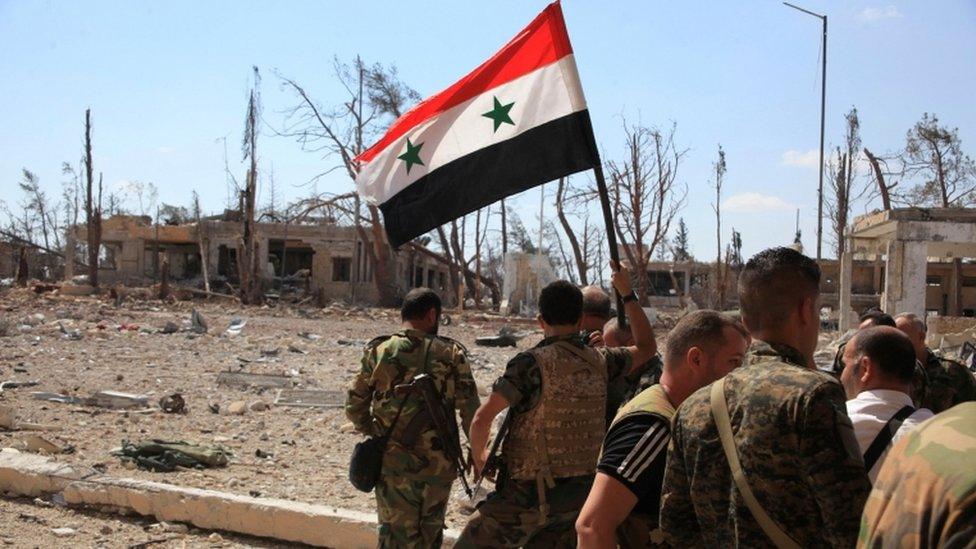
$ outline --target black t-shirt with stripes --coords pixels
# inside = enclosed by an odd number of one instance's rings
[[[669,423],[657,415],[649,413],[638,413],[623,419],[611,428],[605,437],[603,450],[598,467],[598,471],[611,476],[628,488],[638,499],[632,512],[657,518],[666,463],[667,449],[670,439]]]

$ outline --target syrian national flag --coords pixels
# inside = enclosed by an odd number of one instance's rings
[[[572,50],[559,3],[554,2],[494,56],[447,89],[427,99],[396,120],[381,139],[357,158],[360,170],[356,180],[358,192],[366,201],[381,208],[389,241],[394,248],[441,225],[501,199],[558,178],[596,166],[598,158],[590,121]]]

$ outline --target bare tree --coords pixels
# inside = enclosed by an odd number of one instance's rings
[[[648,287],[647,266],[656,248],[668,234],[671,224],[684,203],[687,193],[687,186],[677,183],[677,173],[687,149],[678,149],[674,142],[676,123],[665,131],[636,125],[631,127],[624,121],[623,126],[625,134],[625,155],[622,161],[607,161],[607,168],[610,178],[608,188],[613,212],[614,228],[624,254],[637,278],[637,287],[641,296],[646,296]]]
[[[261,107],[260,100],[260,75],[257,67],[253,67],[254,83],[249,95],[242,146],[243,160],[250,160],[245,187],[240,197],[240,208],[242,216],[242,233],[238,251],[238,264],[240,284],[240,298],[243,304],[260,304],[263,300],[260,276],[261,259],[258,253],[258,244],[255,232],[255,206],[258,176],[257,167],[257,141]]]
[[[326,108],[312,98],[306,90],[295,80],[279,75],[284,86],[292,90],[297,96],[298,104],[286,113],[284,127],[279,134],[296,140],[304,150],[319,154],[324,158],[337,158],[339,163],[315,176],[311,183],[338,169],[344,170],[353,182],[359,169],[354,159],[365,150],[365,145],[383,131],[392,120],[400,116],[409,104],[420,96],[400,81],[394,67],[367,66],[358,55],[351,65],[334,60],[334,72],[346,94],[346,99],[332,108]],[[361,240],[373,246],[365,246],[374,275],[374,280],[381,305],[389,306],[394,304],[398,290],[394,254],[386,239],[378,208],[372,204],[366,206],[366,219],[371,231],[367,233],[362,222],[360,199],[357,195],[352,198],[354,212],[351,219]]]
[[[720,144],[718,147],[718,157],[715,163],[713,163],[714,177],[713,185],[715,189],[716,195],[715,202],[712,206],[716,216],[716,232],[717,252],[715,266],[715,275],[714,277],[716,306],[720,309],[724,308],[726,282],[724,265],[722,259],[721,218],[721,192],[724,176],[727,170],[726,157]]]
[[[898,186],[898,181],[892,181],[890,178],[894,175],[904,175],[904,170],[895,173],[888,168],[888,159],[874,154],[864,146],[863,151],[871,166],[876,186],[874,190],[869,194],[868,199],[871,200],[877,197],[881,199],[883,210],[887,211],[892,209],[892,197],[894,189]]]
[[[961,207],[976,204],[976,166],[971,158],[962,151],[958,129],[941,126],[936,115],[925,113],[922,119],[907,133],[904,157],[906,175],[920,180],[914,187],[906,191],[908,198],[915,204],[925,204],[946,207]]]
[[[861,143],[859,132],[859,122],[857,109],[853,107],[845,116],[845,144],[843,148],[837,147],[835,154],[828,160],[825,169],[829,186],[829,195],[827,199],[827,208],[832,230],[836,256],[839,259],[844,247],[844,236],[850,214],[852,203],[864,193],[863,189],[859,190],[855,187]]]
[[[567,218],[566,207],[570,201],[567,195],[567,177],[559,178],[555,202],[558,218],[561,226],[570,244],[575,261],[576,271],[578,275],[580,284],[585,285],[589,285],[588,276],[588,265],[586,261],[584,247],[581,247],[579,240]]]
[[[86,199],[85,205],[87,237],[89,284],[96,289],[99,287],[98,276],[99,263],[98,259],[101,245],[102,219],[102,178],[100,173],[97,198],[94,193],[91,134],[91,126],[90,109],[86,109],[85,120],[85,153]]]
[[[941,126],[936,115],[925,113],[922,119],[907,133],[904,157],[906,175],[920,180],[911,188],[907,190],[907,198],[915,205],[930,204],[946,208],[976,205],[976,163],[962,151],[958,129]],[[950,298],[948,314],[959,316],[962,312],[962,259],[957,257],[953,261],[954,290]]]

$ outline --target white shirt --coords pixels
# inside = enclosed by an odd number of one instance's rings
[[[904,406],[913,406],[913,401],[907,394],[899,391],[879,389],[860,392],[854,399],[847,401],[846,405],[862,455],[865,453],[887,422]],[[894,436],[891,444],[881,455],[868,474],[873,484],[892,444],[920,424],[934,415],[928,408],[921,408],[916,410],[905,420]]]

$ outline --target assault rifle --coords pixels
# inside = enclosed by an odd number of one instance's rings
[[[467,495],[471,499],[472,493],[465,476],[465,464],[459,438],[458,430],[453,410],[448,414],[443,403],[443,397],[437,389],[432,377],[428,374],[420,374],[412,379],[409,383],[397,385],[394,392],[399,396],[410,394],[418,394],[424,402],[428,414],[438,437],[442,443],[444,453],[455,468]]]
[[[497,473],[499,466],[501,457],[498,453],[502,442],[507,434],[514,416],[510,408],[509,409],[496,436],[493,440],[488,457],[477,480],[474,492],[475,496],[479,493],[485,477],[489,477],[493,476]]]

